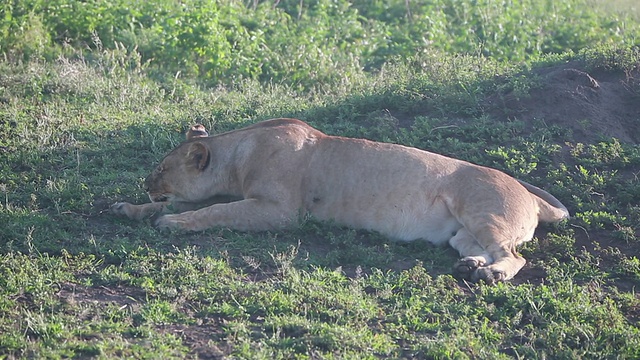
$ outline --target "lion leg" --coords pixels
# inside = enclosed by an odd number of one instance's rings
[[[505,256],[496,261],[492,264],[484,267],[479,267],[474,273],[472,277],[473,281],[483,280],[490,285],[500,281],[504,281],[512,279],[525,265],[526,261],[523,257],[516,253],[514,249],[509,256]]]
[[[286,227],[297,219],[297,210],[290,209],[274,201],[254,199],[245,199],[239,201],[221,204],[215,204],[198,210],[175,214],[163,215],[156,220],[155,225],[160,228],[169,228],[198,231],[214,227],[224,227],[242,231],[258,231],[278,229]]]
[[[525,259],[516,252],[516,244],[521,243],[524,238],[524,233],[520,236],[510,233],[510,231],[499,226],[487,224],[471,231],[478,243],[483,249],[493,260],[479,267],[472,273],[471,278],[474,281],[483,280],[487,283],[492,284],[499,281],[505,281],[512,278],[523,268],[526,263]]]
[[[461,228],[449,241],[449,243],[454,249],[458,251],[461,257],[454,265],[454,273],[460,277],[471,280],[473,275],[477,269],[493,262],[493,257],[484,250],[473,236],[469,232],[466,228]]]
[[[168,202],[155,202],[139,205],[135,205],[125,202],[117,202],[110,206],[110,212],[116,215],[124,216],[134,220],[140,220],[151,217],[151,216],[165,212],[169,204]]]
[[[476,282],[482,280],[490,284],[500,281],[505,281],[513,278],[524,266],[527,261],[515,251],[515,241],[500,241],[502,234],[497,228],[486,226],[476,232],[476,237],[466,228],[461,229],[449,240],[449,244],[460,253],[461,257],[454,266],[454,273],[460,277]]]

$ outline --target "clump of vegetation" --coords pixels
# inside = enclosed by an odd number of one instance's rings
[[[513,2],[491,0],[479,2],[446,0],[428,1],[368,1],[326,0],[240,1],[196,0],[180,1],[155,0],[140,2],[125,0],[102,0],[86,2],[71,0],[28,0],[6,2],[2,7],[4,15],[0,22],[0,45],[7,54],[24,58],[43,56],[51,58],[67,51],[69,46],[94,52],[121,47],[139,53],[150,72],[160,77],[198,78],[199,82],[210,85],[234,83],[242,79],[257,79],[263,82],[283,83],[306,89],[318,83],[335,83],[362,69],[377,69],[390,59],[410,57],[418,53],[436,50],[448,53],[476,54],[502,60],[520,61],[534,59],[540,55],[571,50],[578,51],[595,42],[622,45],[639,37],[640,28],[628,14],[601,11],[588,0],[575,0],[556,2],[530,0]]]

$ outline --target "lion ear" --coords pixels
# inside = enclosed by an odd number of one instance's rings
[[[195,124],[197,125],[193,125],[187,132],[186,135],[186,139],[189,140],[193,138],[205,137],[209,136],[208,132],[207,132],[205,127],[201,124]]]
[[[188,151],[187,156],[188,163],[192,164],[195,168],[201,171],[205,169],[209,165],[210,155],[209,151],[203,143],[199,142],[194,142],[196,143],[191,144]]]

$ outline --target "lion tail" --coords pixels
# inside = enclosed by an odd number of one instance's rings
[[[528,190],[531,194],[535,195],[535,199],[537,200],[539,208],[539,212],[538,216],[540,221],[545,222],[556,222],[570,217],[569,211],[567,209],[559,200],[549,193],[535,186],[523,181],[519,180],[517,181]]]

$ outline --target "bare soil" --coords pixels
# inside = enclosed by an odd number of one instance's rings
[[[487,99],[488,112],[499,119],[517,119],[524,122],[530,127],[538,120],[550,125],[557,125],[572,131],[571,135],[573,142],[594,143],[606,138],[616,138],[622,142],[636,144],[640,143],[640,73],[639,69],[629,72],[597,70],[588,72],[583,64],[574,61],[564,64],[535,69],[532,74],[541,83],[540,87],[532,90],[528,96],[518,96],[512,91],[505,94],[497,94]]]

